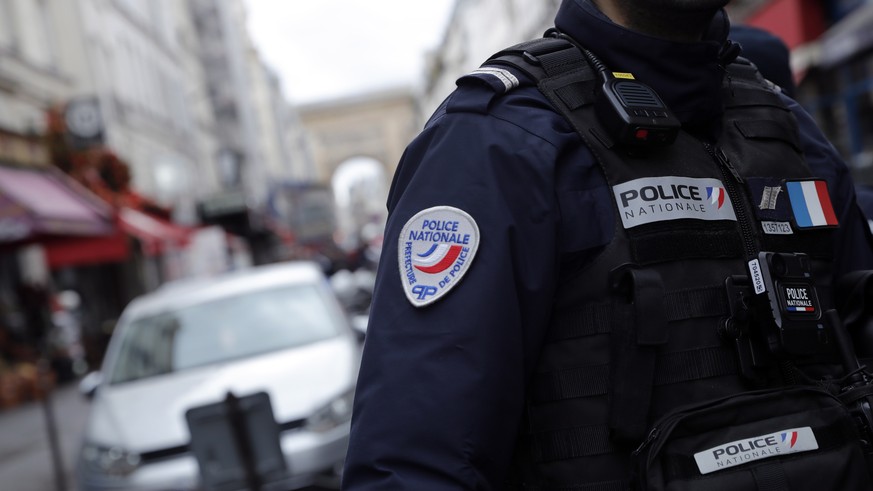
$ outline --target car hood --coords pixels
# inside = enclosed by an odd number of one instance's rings
[[[86,437],[90,443],[108,446],[118,446],[136,452],[151,451],[188,444],[190,436],[184,414],[190,408],[222,401],[230,390],[239,397],[263,391],[268,392],[276,421],[280,423],[304,419],[336,397],[353,387],[359,361],[359,346],[353,339],[344,337],[226,363],[191,369],[172,374],[114,385],[101,386],[92,404]]]

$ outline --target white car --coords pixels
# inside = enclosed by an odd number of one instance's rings
[[[354,387],[360,359],[361,337],[352,328],[319,266],[308,262],[294,262],[253,268],[202,280],[168,284],[133,301],[123,312],[109,345],[101,371],[83,380],[83,391],[93,395],[91,412],[78,462],[77,477],[80,491],[113,490],[202,490],[198,461],[192,449],[186,413],[189,409],[222,402],[229,392],[238,398],[266,391],[279,432],[279,446],[286,459],[282,479],[263,488],[289,490],[314,485],[337,485],[347,447]]]

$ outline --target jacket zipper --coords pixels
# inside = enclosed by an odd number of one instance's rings
[[[759,250],[755,240],[754,230],[745,205],[745,197],[740,191],[738,186],[742,185],[745,181],[720,147],[704,142],[703,146],[718,165],[728,194],[730,198],[740,226],[747,262],[757,259]]]

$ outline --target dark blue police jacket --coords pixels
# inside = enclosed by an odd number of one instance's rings
[[[567,121],[558,115],[535,87],[524,84],[501,95],[478,84],[460,84],[407,149],[396,172],[388,201],[389,215],[357,391],[343,488],[347,490],[501,490],[508,474],[523,409],[525,387],[535,363],[550,313],[561,256],[593,257],[613,237],[615,205],[599,166]],[[632,72],[637,79],[653,87],[688,129],[701,139],[711,138],[720,123],[722,71],[728,26],[724,13],[717,15],[704,42],[674,43],[633,32],[611,22],[586,0],[565,0],[556,17],[556,26],[596,53],[612,71]],[[426,306],[415,306],[404,289],[404,251],[397,246],[402,229],[420,211],[441,205],[464,211],[478,224],[477,251],[462,277],[444,295]],[[811,119],[795,101],[784,99],[798,119],[804,151],[814,176],[826,179],[840,225],[837,235],[835,274],[873,267],[869,235],[856,203],[848,169]]]

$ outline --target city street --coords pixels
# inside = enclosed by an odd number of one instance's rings
[[[56,485],[45,415],[41,402],[29,402],[18,407],[0,412],[0,489],[12,491],[55,491],[59,489]],[[76,454],[87,417],[89,403],[79,392],[76,383],[69,383],[53,391],[51,400],[57,424],[59,445],[62,451],[61,456],[65,470],[66,491],[75,491],[73,470]]]

